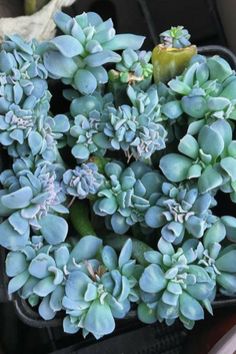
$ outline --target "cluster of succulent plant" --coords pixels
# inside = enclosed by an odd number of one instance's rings
[[[31,154],[35,156],[40,154],[44,160],[55,161],[57,157],[57,141],[69,128],[69,122],[67,117],[63,115],[59,115],[54,118],[50,117],[49,112],[51,95],[48,89],[47,79],[48,73],[43,63],[42,58],[38,52],[39,48],[39,44],[35,41],[28,43],[24,42],[18,35],[6,37],[6,41],[2,44],[0,69],[1,73],[0,106],[0,143],[8,150],[8,154],[15,158]]]
[[[144,41],[144,37],[130,34],[116,34],[111,18],[103,22],[102,18],[94,12],[84,13],[73,18],[59,11],[54,17],[55,22],[60,29],[65,34],[56,37],[49,42],[43,44],[41,50],[44,51],[44,64],[50,76],[54,78],[61,79],[65,84],[69,84],[82,94],[91,94],[102,84],[108,83],[108,75],[104,65],[110,63],[118,63],[122,58],[115,52],[128,48],[138,50]]]
[[[219,56],[207,57],[196,55],[196,46],[190,44],[190,35],[181,25],[161,33],[161,43],[151,53],[140,49],[145,37],[128,34],[116,34],[111,18],[104,22],[95,12],[84,13],[73,18],[59,11],[55,16],[55,21],[62,34],[46,42],[26,42],[17,35],[7,37],[1,46],[0,59],[0,140],[2,156],[0,179],[0,245],[7,250],[6,273],[10,279],[8,287],[9,295],[19,296],[37,311],[43,319],[49,320],[64,313],[63,327],[66,333],[75,333],[81,330],[84,337],[92,333],[97,339],[115,330],[115,319],[125,318],[129,312],[134,310],[141,321],[149,323],[165,321],[168,326],[178,319],[190,330],[196,321],[204,318],[204,308],[212,314],[212,304],[217,294],[236,296],[236,217],[215,213],[219,194],[225,193],[232,203],[236,203],[236,143],[234,139],[236,112],[236,75],[227,62]],[[55,115],[49,103],[53,93],[49,82],[60,79],[67,87],[63,91],[65,110]]]

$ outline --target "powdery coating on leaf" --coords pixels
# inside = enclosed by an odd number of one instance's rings
[[[93,209],[96,214],[102,216],[106,216],[106,219],[112,229],[119,234],[124,234],[133,225],[137,223],[141,223],[141,225],[146,226],[144,217],[147,210],[156,202],[161,188],[162,178],[158,171],[153,170],[142,162],[136,161],[126,168],[122,165],[114,162],[106,164],[105,173],[107,177],[107,183],[101,187],[98,193],[98,198],[94,204]]]
[[[144,40],[144,37],[130,34],[118,34],[117,36],[111,19],[104,21],[99,15],[93,12],[84,13],[73,18],[61,12],[57,12],[54,17],[56,24],[60,28],[64,35],[56,37],[45,45],[44,63],[51,77],[60,79],[66,84],[70,84],[83,95],[88,95],[93,93],[100,85],[105,84],[108,80],[108,75],[106,70],[103,66],[104,64],[120,62],[121,58],[120,56],[116,51],[129,48],[136,50],[140,48]],[[55,66],[55,61],[58,64]]]
[[[165,47],[170,48],[184,48],[190,46],[191,44],[189,40],[190,39],[190,35],[188,31],[182,26],[179,26],[175,27],[171,27],[171,29],[165,31],[160,34],[160,39],[162,44],[163,43]]]
[[[116,69],[119,73],[120,81],[124,83],[135,81],[139,79],[143,80],[144,79],[152,75],[153,68],[151,63],[149,63],[151,58],[151,52],[141,51],[135,51],[129,48],[124,50],[122,54],[122,58],[121,62],[116,64]],[[112,71],[111,74],[112,76]]]
[[[150,316],[155,316],[160,320],[165,320],[166,323],[170,325],[178,318],[182,321],[185,327],[189,329],[193,327],[195,321],[204,318],[203,307],[211,309],[210,303],[215,295],[215,280],[211,278],[203,267],[194,264],[197,258],[197,253],[191,248],[186,251],[180,247],[176,252],[171,244],[160,238],[158,245],[158,251],[152,251],[145,253],[146,260],[151,263],[144,271],[140,279],[139,284],[144,293],[142,297],[143,302],[146,306],[141,309],[138,313],[141,320],[148,322],[149,318],[148,311],[152,309]]]
[[[51,215],[58,213],[68,213],[68,209],[63,204],[66,198],[61,186],[63,169],[44,161],[40,163],[35,167],[31,165],[33,161],[25,159],[17,159],[13,165],[13,170],[6,170],[0,175],[0,179],[3,186],[0,204],[0,214],[9,218],[0,224],[1,234],[0,241],[3,246],[11,250],[17,250],[23,247],[28,243],[30,228],[34,231],[41,229],[43,237],[47,240],[48,243],[54,245],[64,241],[67,235],[68,227],[67,223],[61,216]],[[52,231],[47,223],[51,224],[56,222],[59,226]]]
[[[162,186],[162,192],[156,203],[156,205],[149,208],[145,215],[145,220],[148,226],[155,228],[161,228],[161,235],[166,241],[171,242],[180,243],[186,233],[198,238],[202,237],[206,229],[210,227],[217,219],[217,217],[213,216],[210,208],[213,208],[216,204],[216,202],[212,196],[208,193],[200,195],[196,186],[180,185],[178,187],[165,181]]]
[[[64,173],[63,178],[64,187],[67,194],[83,199],[87,198],[89,194],[95,195],[99,189],[99,188],[104,181],[104,177],[102,174],[98,173],[98,169],[96,164],[92,163],[87,163],[80,166],[76,166],[75,170],[68,170]]]
[[[104,126],[104,133],[109,140],[109,149],[116,150],[123,150],[125,153],[129,161],[132,156],[137,160],[144,160],[150,158],[154,152],[164,149],[166,146],[167,132],[161,122],[162,120],[158,96],[156,88],[152,86],[145,92],[133,89],[132,86],[128,86],[127,90],[127,94],[133,106],[127,105],[122,105],[117,109],[113,107],[108,108],[108,116]]]
[[[132,247],[132,240],[128,239],[121,250],[119,258],[113,248],[109,246],[104,246],[100,251],[101,261],[91,259],[79,264],[74,261],[74,267],[68,277],[65,288],[65,295],[63,299],[63,305],[66,310],[67,315],[63,323],[65,332],[74,333],[82,329],[84,338],[91,332],[97,339],[112,332],[115,327],[115,318],[124,318],[130,308],[130,302],[136,302],[140,298],[136,287],[138,283],[136,273],[137,267],[134,260],[131,259]],[[87,237],[83,238],[84,248],[93,248],[93,242],[96,242],[95,238]],[[78,249],[79,253],[83,254],[83,249]],[[80,259],[76,256],[76,252],[72,252],[74,257]],[[91,247],[88,246],[91,242]]]

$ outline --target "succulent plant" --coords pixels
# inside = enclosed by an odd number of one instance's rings
[[[152,228],[158,228],[162,227],[161,232],[162,237],[168,242],[173,242],[178,245],[183,239],[185,234],[191,235],[197,238],[202,237],[206,229],[210,227],[217,219],[217,217],[213,216],[210,209],[216,205],[216,202],[210,193],[207,193],[200,195],[196,186],[180,185],[177,186],[167,182],[164,182],[162,186],[162,192],[157,200],[156,205],[150,207],[145,214],[145,221],[148,226]]]
[[[172,182],[180,182],[185,180],[198,179],[198,186],[200,193],[205,193],[220,188],[225,192],[231,193],[231,199],[235,201],[235,195],[234,182],[236,177],[234,173],[235,159],[235,143],[232,139],[232,130],[230,124],[224,120],[218,120],[210,125],[205,125],[200,129],[197,140],[191,134],[187,134],[179,141],[178,149],[183,155],[175,153],[168,154],[161,158],[160,163],[160,168],[168,180]],[[209,141],[214,141],[214,144],[209,144]]]
[[[171,325],[178,317],[187,329],[192,329],[196,320],[200,320],[204,318],[204,306],[211,314],[211,302],[215,296],[215,283],[204,268],[193,263],[197,257],[196,253],[191,249],[185,252],[181,247],[176,252],[172,245],[161,238],[158,243],[158,251],[145,252],[145,257],[150,264],[145,269],[139,280],[140,289],[144,292],[141,296],[143,301],[139,304],[138,313],[139,319],[147,323],[155,322],[157,320],[161,321],[165,320],[167,325]]]
[[[182,26],[178,26],[176,27],[172,27],[168,30],[165,31],[160,34],[160,38],[161,42],[165,47],[178,48],[184,48],[190,46],[191,44],[189,40],[190,39],[190,35],[188,31]]]
[[[152,87],[146,92],[135,90],[130,85],[126,91],[133,106],[123,105],[117,109],[113,107],[108,108],[109,114],[109,118],[104,127],[104,134],[108,137],[109,141],[110,149],[118,150],[122,149],[125,153],[129,160],[133,155],[136,160],[144,160],[150,158],[154,152],[164,149],[167,138],[167,132],[164,127],[160,122],[162,119],[160,112],[160,106],[158,103],[158,97],[156,89]]]
[[[26,246],[22,251],[9,252],[6,259],[6,272],[8,276],[13,278],[9,281],[8,289],[9,295],[17,291],[23,299],[27,299],[32,306],[39,304],[39,314],[46,320],[52,319],[62,308],[62,301],[64,294],[64,287],[66,280],[67,272],[66,265],[69,259],[70,253],[67,245],[63,244],[53,249],[52,246],[45,246],[37,251],[31,246]]]
[[[45,160],[55,161],[57,156],[56,140],[61,138],[64,133],[69,130],[69,123],[67,117],[61,114],[53,118],[48,116],[50,104],[51,95],[48,90],[47,77],[47,72],[42,62],[42,57],[37,53],[38,47],[37,41],[28,43],[23,41],[18,35],[9,36],[2,46],[2,50],[0,54],[0,114],[0,143],[7,148],[9,156],[17,157],[26,156],[31,154],[36,155],[40,154]]]
[[[65,200],[65,195],[62,191],[60,184],[62,179],[63,168],[45,161],[39,162],[36,166],[32,165],[32,161],[28,159],[17,159],[13,164],[13,170],[6,170],[1,173],[0,177],[0,181],[3,187],[0,193],[0,215],[7,217],[0,225],[0,242],[2,246],[14,251],[25,247],[28,242],[30,233],[30,226],[34,230],[41,230],[42,235],[49,244],[58,244],[64,241],[67,235],[68,227],[65,219],[55,214],[60,213],[67,213],[68,209],[62,204]],[[56,229],[53,225],[57,225]]]
[[[72,101],[70,111],[75,120],[71,123],[70,134],[70,139],[69,143],[72,147],[72,154],[77,160],[79,162],[87,161],[91,154],[102,156],[104,155],[108,146],[108,138],[102,133],[105,118],[106,121],[106,112],[109,106],[113,106],[113,99],[112,95],[108,94],[102,97],[102,96],[98,94],[91,95],[77,98]]]
[[[128,98],[126,93],[127,85],[131,85],[144,91],[146,91],[151,84],[152,80],[153,67],[150,61],[151,56],[151,52],[141,51],[135,51],[127,47],[122,53],[122,58],[121,62],[117,63],[115,69],[111,69],[108,73],[109,77],[109,89],[113,93],[116,105],[118,106],[123,104],[128,103]]]
[[[122,60],[116,64],[116,70],[119,74],[120,81],[123,83],[131,83],[136,81],[140,81],[152,76],[152,64],[148,62],[150,62],[151,56],[151,52],[147,52],[143,50],[141,51],[135,51],[130,48],[128,48],[123,51],[122,56]]]
[[[229,64],[222,58],[218,56],[215,56],[208,58],[198,55],[193,57],[189,65],[183,73],[183,74],[171,80],[168,84],[171,89],[177,94],[183,96],[181,99],[181,106],[183,111],[190,117],[191,117],[189,129],[193,126],[195,130],[207,123],[211,123],[218,119],[236,119],[235,101],[236,97],[235,92],[236,78]],[[198,123],[194,122],[197,119],[201,121]]]
[[[103,21],[99,15],[92,12],[84,13],[73,18],[62,12],[56,12],[54,19],[62,34],[46,42],[26,41],[16,35],[6,37],[0,48],[0,142],[3,153],[0,177],[0,245],[8,250],[6,261],[6,272],[9,277],[8,292],[20,297],[37,310],[43,319],[50,320],[60,311],[64,311],[63,327],[66,333],[75,333],[81,330],[84,337],[90,333],[99,338],[115,330],[115,319],[125,318],[133,305],[137,305],[138,318],[146,324],[164,320],[169,326],[178,319],[190,330],[196,321],[204,318],[204,307],[210,314],[217,291],[226,296],[236,296],[236,218],[230,215],[214,216],[219,191],[228,194],[236,204],[236,141],[234,137],[236,114],[236,75],[228,63],[220,56],[206,57],[196,54],[197,48],[189,42],[190,34],[182,26],[174,27],[160,35],[161,43],[154,48],[150,64],[151,53],[139,49],[145,37],[128,34],[116,34],[112,20]],[[53,115],[50,111],[51,94],[48,89],[48,77],[61,80],[68,88],[62,91],[69,106],[69,113]],[[157,251],[151,248],[158,235]],[[70,225],[70,231],[79,234],[74,237],[67,233]],[[133,238],[124,235],[130,228]],[[104,237],[96,237],[94,227]],[[69,226],[64,214],[68,214]],[[156,83],[151,85],[153,75]],[[5,155],[11,158],[5,162]]]
[[[160,40],[161,44],[158,44],[153,50],[152,55],[152,59],[154,79],[156,83],[162,82],[163,83],[167,83],[171,79],[181,74],[188,65],[191,59],[197,52],[197,47],[189,42],[190,35],[186,29],[182,26],[178,26],[176,27],[172,27],[168,30],[165,31],[160,34]]]
[[[209,229],[208,229],[204,235],[202,242],[198,242],[197,240],[190,239],[183,244],[183,248],[186,253],[190,249],[195,251],[197,255],[198,264],[205,268],[211,277],[216,282],[219,287],[219,291],[225,295],[230,296],[235,296],[236,292],[236,269],[234,260],[236,255],[236,245],[229,245],[223,248],[221,242],[225,239],[226,233],[226,229],[223,222],[221,220],[216,223]]]
[[[33,155],[33,156],[40,155],[44,159],[53,162],[58,159],[58,154],[57,141],[63,137],[63,134],[69,130],[69,123],[68,119],[65,115],[59,114],[53,117],[43,115],[39,116],[33,116],[34,112],[30,110],[21,109],[19,106],[11,106],[11,110],[7,112],[5,116],[0,116],[0,143],[8,149],[8,154],[15,158]]]
[[[66,192],[66,194],[83,199],[87,198],[90,195],[95,195],[98,191],[104,181],[104,176],[98,172],[98,166],[94,163],[87,163],[80,166],[76,166],[75,170],[68,169],[63,175],[63,182]]]
[[[115,162],[107,163],[105,167],[105,174],[107,181],[97,194],[98,198],[94,204],[93,207],[95,214],[106,217],[106,221],[116,233],[121,234],[125,233],[134,224],[139,223],[145,227],[145,212],[153,205],[155,205],[160,192],[163,179],[161,175],[157,171],[153,170],[144,163],[138,161],[130,164],[130,166],[126,168],[121,163]]]
[[[45,51],[44,56],[44,64],[51,77],[61,79],[66,84],[70,84],[82,94],[90,94],[94,92],[98,85],[105,84],[108,80],[108,75],[103,65],[109,63],[118,63],[122,58],[114,51],[130,48],[134,50],[140,49],[145,37],[128,34],[116,34],[111,18],[104,22],[99,15],[93,12],[84,13],[73,18],[66,14],[58,11],[53,18],[59,28],[64,34],[56,37],[42,46],[42,51]]]
[[[126,315],[130,308],[130,302],[136,302],[139,297],[135,288],[138,282],[136,278],[137,268],[135,261],[131,259],[132,249],[132,242],[130,238],[124,245],[118,257],[114,249],[109,246],[101,247],[101,240],[93,236],[85,236],[77,245],[71,254],[76,269],[71,272],[68,277],[65,288],[65,296],[63,299],[63,305],[66,310],[67,315],[64,320],[64,332],[75,333],[82,328],[84,337],[91,332],[97,339],[112,332],[115,327],[115,322],[114,318],[122,318]],[[101,256],[101,262],[94,258],[98,252]]]

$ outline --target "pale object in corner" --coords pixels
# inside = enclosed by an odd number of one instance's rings
[[[233,326],[230,331],[227,332],[214,346],[210,351],[208,354],[235,354],[236,352],[236,326]]]
[[[15,34],[16,33],[22,36],[25,40],[30,40],[34,38],[40,41],[46,40],[54,37],[56,29],[55,25],[52,18],[55,11],[59,10],[63,7],[71,6],[76,0],[52,0],[40,10],[34,14],[29,16],[21,16],[13,18],[0,18],[0,42],[2,42],[5,35]]]

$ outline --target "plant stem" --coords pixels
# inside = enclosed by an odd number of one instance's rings
[[[72,224],[75,229],[82,237],[88,235],[96,235],[90,220],[89,219],[89,213],[88,206],[83,202],[81,202],[77,200],[73,204],[70,209],[70,217]]]
[[[33,14],[42,8],[45,4],[49,2],[51,0],[24,0],[24,3],[25,15],[31,15]]]

